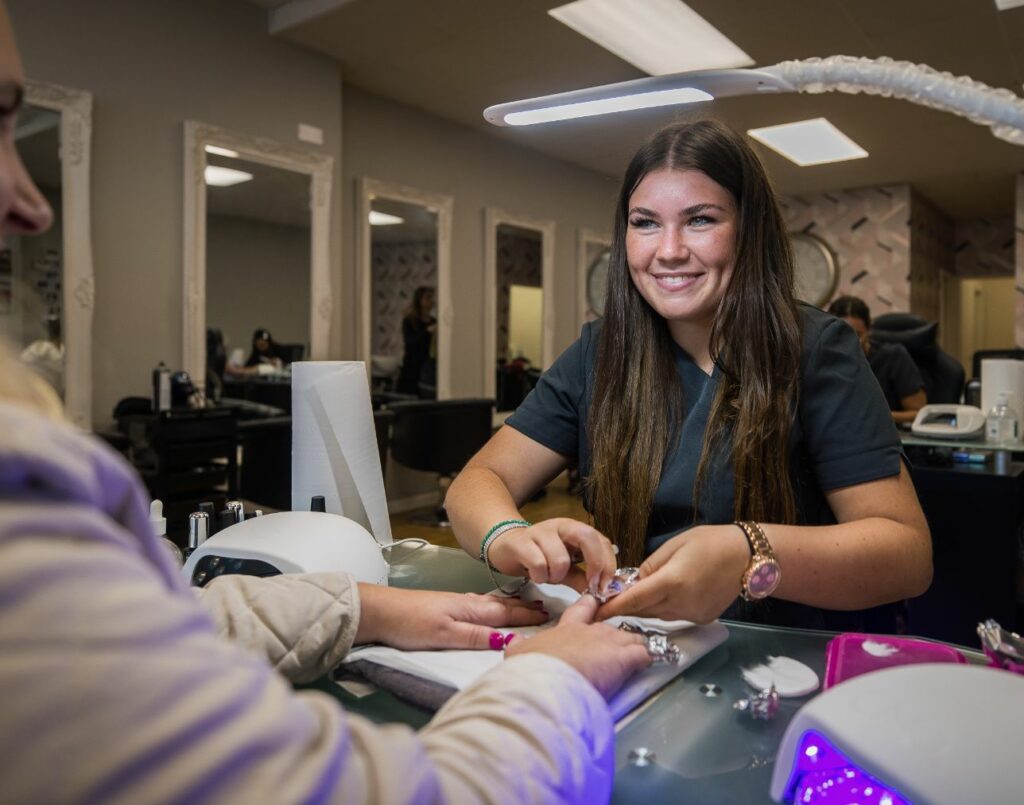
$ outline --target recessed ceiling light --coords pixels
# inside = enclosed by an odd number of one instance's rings
[[[998,10],[1002,11],[1024,5],[1024,0],[995,0],[995,4]]]
[[[404,219],[398,216],[392,215],[377,211],[371,210],[369,213],[369,224],[372,226],[378,226],[395,225],[404,223]]]
[[[753,66],[753,59],[681,0],[579,0],[549,10],[549,14],[602,47],[651,75],[660,75],[697,70]]]
[[[208,185],[223,187],[231,186],[249,181],[253,179],[253,174],[235,169],[225,167],[208,165],[205,169],[205,180]]]
[[[239,154],[237,151],[213,145],[206,145],[204,150],[208,153],[233,158],[238,158]]]
[[[748,130],[748,135],[800,166],[807,166],[837,162],[867,157],[867,152],[824,117],[808,120]]]

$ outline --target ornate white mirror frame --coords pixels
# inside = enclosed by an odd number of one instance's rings
[[[554,359],[554,254],[555,221],[511,213],[495,207],[487,207],[484,211],[484,339],[484,396],[496,397],[497,325],[497,229],[501,224],[539,232],[541,236],[542,299],[543,303],[542,368],[546,370]]]
[[[206,369],[206,187],[205,183],[206,149],[207,145],[235,151],[243,158],[257,163],[310,175],[311,180],[310,319],[310,360],[325,360],[328,354],[330,324],[333,302],[330,280],[330,216],[333,157],[314,150],[286,145],[270,139],[238,133],[195,121],[185,121],[184,164],[183,367],[195,381],[204,378]]]
[[[612,240],[611,235],[602,233],[586,228],[578,229],[577,243],[577,324],[580,329],[587,320],[587,314],[590,308],[588,293],[588,272],[596,251],[600,249],[610,248]]]
[[[357,218],[355,230],[357,254],[357,297],[359,301],[358,354],[370,372],[372,347],[372,240],[369,219],[372,204],[375,199],[384,199],[419,206],[437,215],[437,282],[436,295],[438,311],[437,350],[437,399],[451,398],[451,339],[454,314],[451,299],[451,243],[453,200],[451,196],[432,193],[399,184],[390,183],[362,176],[357,181]]]
[[[95,292],[91,231],[91,193],[90,178],[92,94],[88,92],[56,85],[26,81],[25,103],[58,112],[60,116],[60,140],[62,217],[63,221],[62,336],[65,346],[65,383],[64,404],[66,415],[76,426],[88,430],[92,428],[92,328]]]

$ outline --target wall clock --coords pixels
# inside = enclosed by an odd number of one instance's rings
[[[835,291],[839,278],[838,262],[834,253],[825,241],[818,237],[807,233],[798,232],[790,234],[794,260],[794,292],[797,299],[819,307],[829,301]]]

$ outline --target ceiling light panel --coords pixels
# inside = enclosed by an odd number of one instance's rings
[[[824,117],[808,120],[748,130],[748,135],[801,167],[838,162],[867,157],[869,153],[841,131]]]
[[[204,150],[208,153],[231,158],[238,158],[239,154],[237,151],[213,145],[206,145]]]
[[[660,75],[697,70],[745,67],[755,64],[748,55],[681,0],[579,0],[548,10],[550,15],[607,50],[651,75]]]
[[[221,187],[226,187],[246,182],[253,179],[253,174],[247,172],[225,167],[209,165],[205,168],[205,178],[206,184]]]
[[[369,211],[369,224],[372,226],[378,226],[395,225],[404,223],[404,219],[398,216],[393,215],[373,210]]]

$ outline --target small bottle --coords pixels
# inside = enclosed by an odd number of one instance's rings
[[[1015,444],[1019,436],[1019,421],[1017,413],[1009,406],[1010,392],[1000,392],[996,404],[987,415],[985,429],[987,442],[994,444]]]
[[[152,402],[154,412],[159,412],[170,410],[171,406],[171,374],[167,366],[161,361],[153,371],[152,377],[153,387],[153,398]]]
[[[184,563],[185,557],[180,548],[173,542],[167,538],[166,533],[167,521],[163,514],[163,502],[157,499],[152,501],[150,505],[149,522],[154,532],[176,563],[180,566]]]

